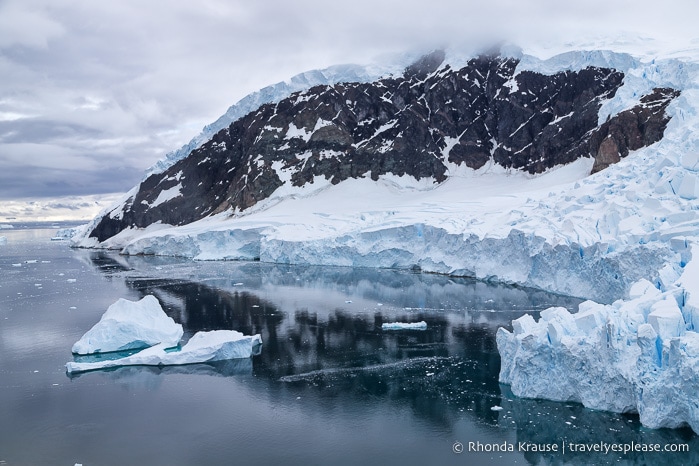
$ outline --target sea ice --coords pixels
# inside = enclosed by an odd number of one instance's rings
[[[427,323],[423,321],[419,321],[421,322],[409,323],[398,322],[390,323],[382,323],[382,330],[425,330],[427,327]]]
[[[68,374],[115,367],[140,365],[149,366],[166,366],[202,363],[232,359],[247,358],[253,355],[256,348],[262,343],[260,335],[248,336],[234,330],[217,330],[206,332],[198,332],[180,349],[168,349],[168,345],[163,343],[145,349],[133,355],[118,359],[84,363],[69,362],[65,365]]]
[[[87,354],[128,350],[148,347],[159,343],[167,347],[174,347],[178,344],[183,334],[182,326],[166,315],[157,299],[150,294],[139,301],[135,302],[124,299],[120,299],[109,307],[98,322],[77,342],[73,345],[72,352],[78,354]]]

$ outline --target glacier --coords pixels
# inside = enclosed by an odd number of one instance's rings
[[[500,378],[517,396],[579,402],[590,408],[619,412],[638,412],[643,424],[650,427],[675,427],[687,425],[699,433],[699,406],[696,402],[699,362],[699,229],[699,56],[695,51],[654,56],[598,50],[568,50],[545,60],[523,53],[517,71],[555,72],[594,66],[609,66],[625,72],[624,85],[599,109],[599,122],[633,106],[652,87],[671,87],[682,93],[666,110],[671,119],[661,141],[627,155],[622,161],[590,176],[592,159],[584,159],[532,176],[489,163],[477,170],[450,164],[447,181],[437,184],[430,180],[384,175],[377,182],[368,178],[349,179],[335,185],[321,177],[299,188],[286,183],[267,199],[242,212],[224,212],[181,227],[157,223],[145,229],[128,229],[101,243],[87,236],[89,225],[75,232],[73,246],[117,249],[129,255],[147,254],[183,256],[197,260],[256,260],[280,263],[400,268],[470,277],[532,287],[587,299],[573,315],[560,308],[543,311],[538,322],[530,316],[514,320],[512,333],[501,328],[497,335],[502,364]],[[104,213],[114,212],[133,195],[133,191]],[[289,178],[279,167],[279,179]]]
[[[117,359],[92,362],[68,362],[65,367],[68,374],[111,368],[129,366],[165,366],[195,364],[235,359],[250,358],[262,343],[260,335],[248,336],[233,330],[197,331],[181,349],[170,349],[167,344],[161,343],[143,350],[133,355]]]
[[[699,402],[695,399],[699,385],[699,287],[699,238],[694,238],[689,246],[695,258],[685,265],[683,272],[664,292],[646,280],[640,280],[631,287],[628,299],[618,300],[608,306],[589,301],[583,302],[573,315],[563,308],[550,308],[542,311],[538,322],[529,314],[514,320],[512,333],[500,327],[497,334],[497,343],[501,358],[500,382],[511,386],[512,393],[521,397],[578,402],[591,409],[639,413],[641,424],[653,428],[674,428],[688,426],[699,433]]]
[[[130,350],[144,348],[159,344],[169,347],[177,346],[183,335],[182,325],[175,323],[173,319],[165,314],[157,299],[153,295],[148,295],[136,302],[120,299],[108,307],[98,323],[85,333],[72,347],[72,352],[79,355]]]

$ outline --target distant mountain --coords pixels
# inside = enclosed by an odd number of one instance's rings
[[[284,186],[300,188],[327,181],[334,185],[353,178],[369,178],[376,181],[383,175],[408,176],[439,185],[460,169],[477,170],[490,163],[512,170],[535,174],[585,158],[593,158],[592,172],[602,170],[636,150],[661,140],[670,118],[665,111],[681,92],[671,87],[650,88],[629,106],[600,120],[601,107],[615,96],[624,83],[625,73],[612,67],[588,66],[554,72],[519,69],[520,58],[495,54],[476,56],[457,68],[446,62],[443,51],[434,51],[413,63],[401,74],[366,82],[360,68],[345,67],[329,78],[324,73],[306,73],[299,86],[311,87],[278,99],[295,87],[290,85],[259,91],[212,124],[204,133],[159,166],[121,203],[93,223],[86,235],[101,243],[125,230],[142,229],[154,224],[185,225],[222,212],[236,218]],[[335,83],[313,85],[321,80]]]

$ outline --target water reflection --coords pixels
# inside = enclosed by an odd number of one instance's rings
[[[157,297],[168,314],[185,327],[185,340],[196,332],[218,329],[231,329],[262,336],[264,350],[252,359],[252,374],[267,382],[270,395],[289,389],[297,391],[314,390],[321,397],[351,396],[380,398],[411,405],[417,412],[436,423],[449,427],[461,412],[470,412],[486,424],[497,424],[498,413],[489,409],[501,401],[498,382],[499,360],[494,338],[495,329],[525,312],[534,312],[552,305],[574,308],[579,300],[538,291],[441,276],[384,270],[331,267],[301,267],[256,263],[195,263],[169,258],[126,257],[107,252],[90,252],[88,258],[101,273],[124,278],[126,284],[141,296],[152,294]],[[429,325],[426,331],[382,331],[382,322],[412,322],[424,320]]]
[[[252,374],[252,359],[236,359],[231,360],[176,366],[130,366],[106,369],[100,371],[71,374],[69,378],[74,379],[87,376],[100,376],[126,388],[151,391],[156,390],[161,384],[163,379],[161,375],[170,374],[177,374],[228,377]]]
[[[518,399],[513,396],[508,387],[502,386],[503,408],[500,415],[500,423],[509,422],[516,426],[518,441],[539,444],[550,444],[563,442],[589,445],[602,442],[619,445],[644,444],[660,444],[663,448],[667,445],[681,443],[688,444],[689,452],[678,453],[666,452],[641,452],[625,454],[617,454],[591,451],[566,451],[566,460],[574,464],[647,464],[660,465],[699,464],[699,438],[689,429],[648,429],[641,426],[637,416],[602,412],[588,409],[579,404],[549,402],[551,401]],[[524,454],[527,460],[534,464],[562,464],[558,455],[550,453],[531,453]]]
[[[85,259],[104,275],[121,279],[138,295],[155,294],[169,315],[185,326],[185,340],[199,330],[230,329],[263,336],[263,351],[246,362],[245,368],[220,365],[201,365],[172,368],[125,368],[104,375],[124,383],[157,387],[160,374],[180,371],[211,373],[224,376],[249,374],[266,387],[262,392],[274,402],[300,397],[320,400],[316,409],[331,410],[339,402],[362,405],[377,403],[408,407],[418,417],[449,433],[465,417],[489,432],[495,442],[514,430],[517,440],[537,443],[584,442],[690,443],[690,452],[699,451],[699,441],[691,431],[650,431],[641,427],[636,417],[589,411],[579,405],[518,399],[497,382],[500,363],[494,335],[499,326],[509,327],[512,319],[556,305],[575,310],[580,300],[539,291],[434,275],[385,270],[326,267],[301,267],[256,263],[198,263],[172,258],[124,257],[107,252],[89,252]],[[684,464],[693,453],[608,455],[568,454],[565,458],[550,454],[526,453],[525,459],[533,464],[604,464],[614,462],[630,464]],[[381,331],[382,322],[415,322],[424,320],[428,324],[427,331]],[[490,409],[502,405],[503,412]]]

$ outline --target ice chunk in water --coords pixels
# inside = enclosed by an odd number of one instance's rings
[[[125,299],[120,299],[109,307],[98,323],[89,330],[72,348],[72,352],[78,354],[87,354],[143,348],[162,343],[166,347],[173,347],[178,344],[183,334],[182,326],[166,315],[156,298],[152,295],[148,295],[136,303]]]
[[[262,342],[260,335],[248,336],[234,330],[216,330],[207,332],[197,332],[180,350],[168,351],[168,345],[162,343],[143,350],[133,355],[118,359],[84,363],[69,362],[65,365],[68,374],[115,367],[139,365],[152,366],[163,366],[192,364],[251,357]]]
[[[427,323],[423,321],[419,321],[421,322],[409,323],[398,322],[390,323],[382,323],[382,330],[425,330],[427,327]]]

